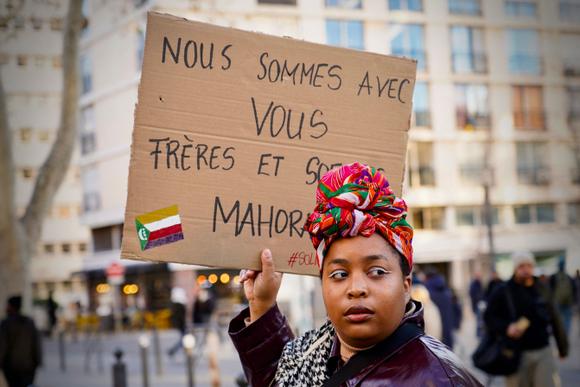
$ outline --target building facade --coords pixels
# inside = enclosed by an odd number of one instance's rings
[[[465,291],[470,275],[491,252],[483,214],[484,183],[489,184],[495,267],[504,277],[510,274],[509,254],[517,250],[532,250],[538,259],[540,272],[551,275],[560,259],[565,259],[570,272],[580,268],[580,172],[579,156],[580,90],[580,2],[571,0],[275,0],[154,1],[111,2],[87,1],[85,10],[89,23],[82,40],[81,169],[83,192],[83,222],[92,230],[91,252],[84,261],[85,270],[98,272],[118,258],[126,192],[132,126],[144,43],[147,11],[154,10],[214,24],[386,54],[401,55],[419,60],[404,194],[410,208],[410,222],[415,228],[415,262],[420,266],[433,265],[443,272],[456,290]],[[287,276],[280,297],[297,327],[306,329],[318,316],[306,315],[300,306],[316,303],[316,279]],[[192,284],[190,268],[168,265],[175,283]],[[299,300],[291,297],[297,287],[305,290]]]
[[[5,2],[2,6],[0,21],[0,69],[6,95],[6,102],[9,124],[11,128],[16,188],[15,194],[17,215],[22,215],[31,197],[38,172],[55,140],[60,121],[62,80],[62,51],[63,31],[67,9],[66,0],[37,3],[23,2],[22,8],[15,8],[19,2]],[[37,302],[47,298],[50,291],[54,292],[54,298],[64,312],[74,302],[86,303],[86,290],[80,274],[82,270],[82,257],[87,253],[90,234],[88,227],[80,225],[79,218],[82,212],[81,203],[81,172],[78,164],[79,154],[75,152],[69,169],[43,224],[41,240],[31,260],[31,276],[33,284],[33,297]],[[39,324],[44,328],[46,322],[41,307],[36,307],[35,311]]]

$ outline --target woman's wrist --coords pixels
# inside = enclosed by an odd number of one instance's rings
[[[250,303],[249,307],[250,315],[250,322],[253,322],[257,320],[261,317],[270,309],[275,305],[276,301],[275,301],[267,303],[259,302],[258,303],[254,302]]]

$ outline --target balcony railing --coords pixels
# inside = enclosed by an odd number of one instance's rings
[[[464,53],[454,52],[452,55],[453,71],[456,73],[487,73],[487,57],[485,53],[468,52]]]
[[[449,0],[449,11],[451,14],[472,15],[481,15],[481,4],[480,0]]]
[[[462,129],[467,130],[486,128],[489,128],[491,124],[491,119],[489,114],[481,112],[470,113],[463,109],[458,109],[456,112],[457,126]]]
[[[516,74],[541,75],[542,71],[542,65],[540,57],[536,55],[528,54],[513,54],[509,56],[509,68],[511,73]]]
[[[537,110],[528,110],[524,111],[514,111],[514,126],[516,129],[531,130],[541,130],[545,129],[545,116],[543,111]]]
[[[523,184],[536,185],[548,185],[550,182],[550,175],[548,167],[518,167],[517,174],[518,172],[518,181]]]

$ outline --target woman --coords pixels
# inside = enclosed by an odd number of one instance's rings
[[[373,168],[357,163],[332,170],[322,177],[316,193],[317,206],[305,225],[316,250],[328,320],[322,327],[295,338],[276,304],[276,297],[281,281],[281,274],[275,272],[271,253],[267,248],[261,252],[262,272],[243,271],[241,278],[250,306],[230,322],[229,333],[239,353],[245,373],[252,386],[316,386],[323,385],[374,386],[378,385],[433,386],[481,386],[462,366],[459,360],[439,341],[423,334],[422,304],[410,299],[412,256],[412,229],[406,221],[406,203],[395,197],[384,176]]]

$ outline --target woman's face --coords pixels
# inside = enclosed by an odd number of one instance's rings
[[[409,276],[403,277],[397,252],[393,249],[383,237],[374,233],[370,238],[359,236],[339,239],[333,242],[324,260],[322,274],[322,288],[324,301],[329,318],[341,338],[350,345],[361,348],[373,345],[390,335],[399,325],[403,317],[406,305],[410,298],[411,281]]]

